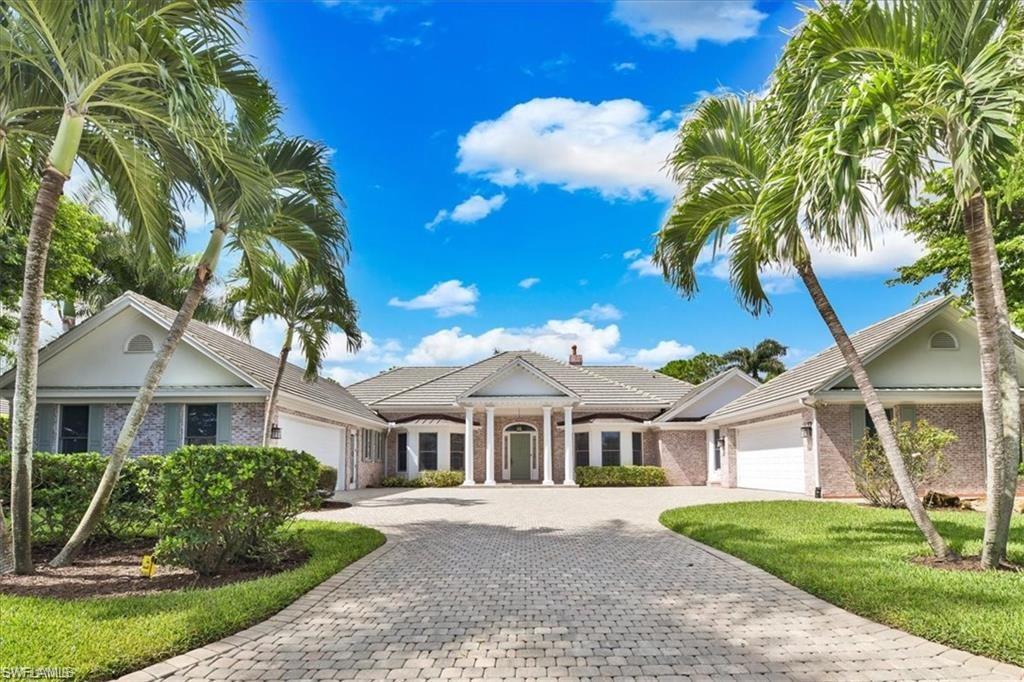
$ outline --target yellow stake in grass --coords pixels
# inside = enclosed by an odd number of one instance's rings
[[[151,579],[156,574],[157,566],[152,555],[143,555],[140,570],[142,575]]]

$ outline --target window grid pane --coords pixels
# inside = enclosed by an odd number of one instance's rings
[[[601,432],[602,452],[602,466],[618,466],[621,462],[621,437],[619,432]]]
[[[576,466],[589,466],[589,457],[590,453],[589,442],[589,433],[576,433],[574,436],[574,445]]]
[[[201,405],[186,405],[185,445],[216,445],[217,429],[217,406],[213,404],[205,404]]]
[[[60,442],[58,450],[63,453],[70,453],[85,452],[88,447],[88,437],[89,405],[63,405],[61,409]]]
[[[643,466],[643,434],[640,432],[632,432],[632,462],[634,466]]]
[[[408,452],[407,448],[408,442],[408,434],[403,432],[398,434],[397,441],[397,471],[402,472],[407,472],[407,460]]]
[[[459,433],[452,433],[450,436],[450,469],[454,471],[460,471],[464,469],[465,443],[465,434]]]
[[[421,433],[419,436],[419,448],[420,470],[428,470],[432,471],[437,469],[437,453],[438,437],[437,433]]]

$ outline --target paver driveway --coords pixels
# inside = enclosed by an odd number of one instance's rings
[[[357,492],[346,496],[355,506],[314,516],[365,523],[385,531],[390,541],[379,551],[355,564],[267,622],[225,640],[135,674],[138,679],[402,679],[416,678],[735,679],[889,680],[896,679],[1022,678],[1024,671],[947,648],[865,620],[812,597],[755,568],[672,533],[657,523],[658,514],[669,507],[710,502],[786,497],[778,494],[708,488],[623,489],[514,488]]]

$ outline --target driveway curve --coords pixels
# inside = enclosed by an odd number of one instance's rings
[[[741,561],[670,532],[657,522],[660,511],[677,506],[756,499],[782,499],[780,494],[710,488],[615,489],[567,489],[531,487],[461,489],[367,490],[346,494],[353,508],[312,514],[315,518],[351,521],[379,528],[389,536],[386,546],[349,567],[271,619],[246,631],[122,679],[249,680],[553,679],[624,680],[658,679],[719,680],[727,679],[874,680],[1024,679],[1024,670],[948,648],[850,614]]]

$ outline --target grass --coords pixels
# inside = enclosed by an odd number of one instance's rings
[[[1024,666],[1024,573],[947,571],[912,564],[910,558],[928,555],[928,549],[905,511],[874,509],[851,504],[787,501],[720,504],[674,509],[663,512],[660,520],[666,527],[749,562],[825,600],[866,617],[946,645]],[[936,512],[931,515],[941,533],[962,555],[980,554],[984,516],[975,512]],[[1024,520],[1016,514],[1011,532],[1010,561],[1024,564]]]
[[[266,619],[330,576],[384,543],[384,536],[376,530],[352,524],[300,521],[292,527],[311,555],[301,567],[267,577],[211,589],[189,590],[141,596],[63,600],[0,595],[0,667],[72,668],[75,680],[105,679],[129,672],[224,637]]]

